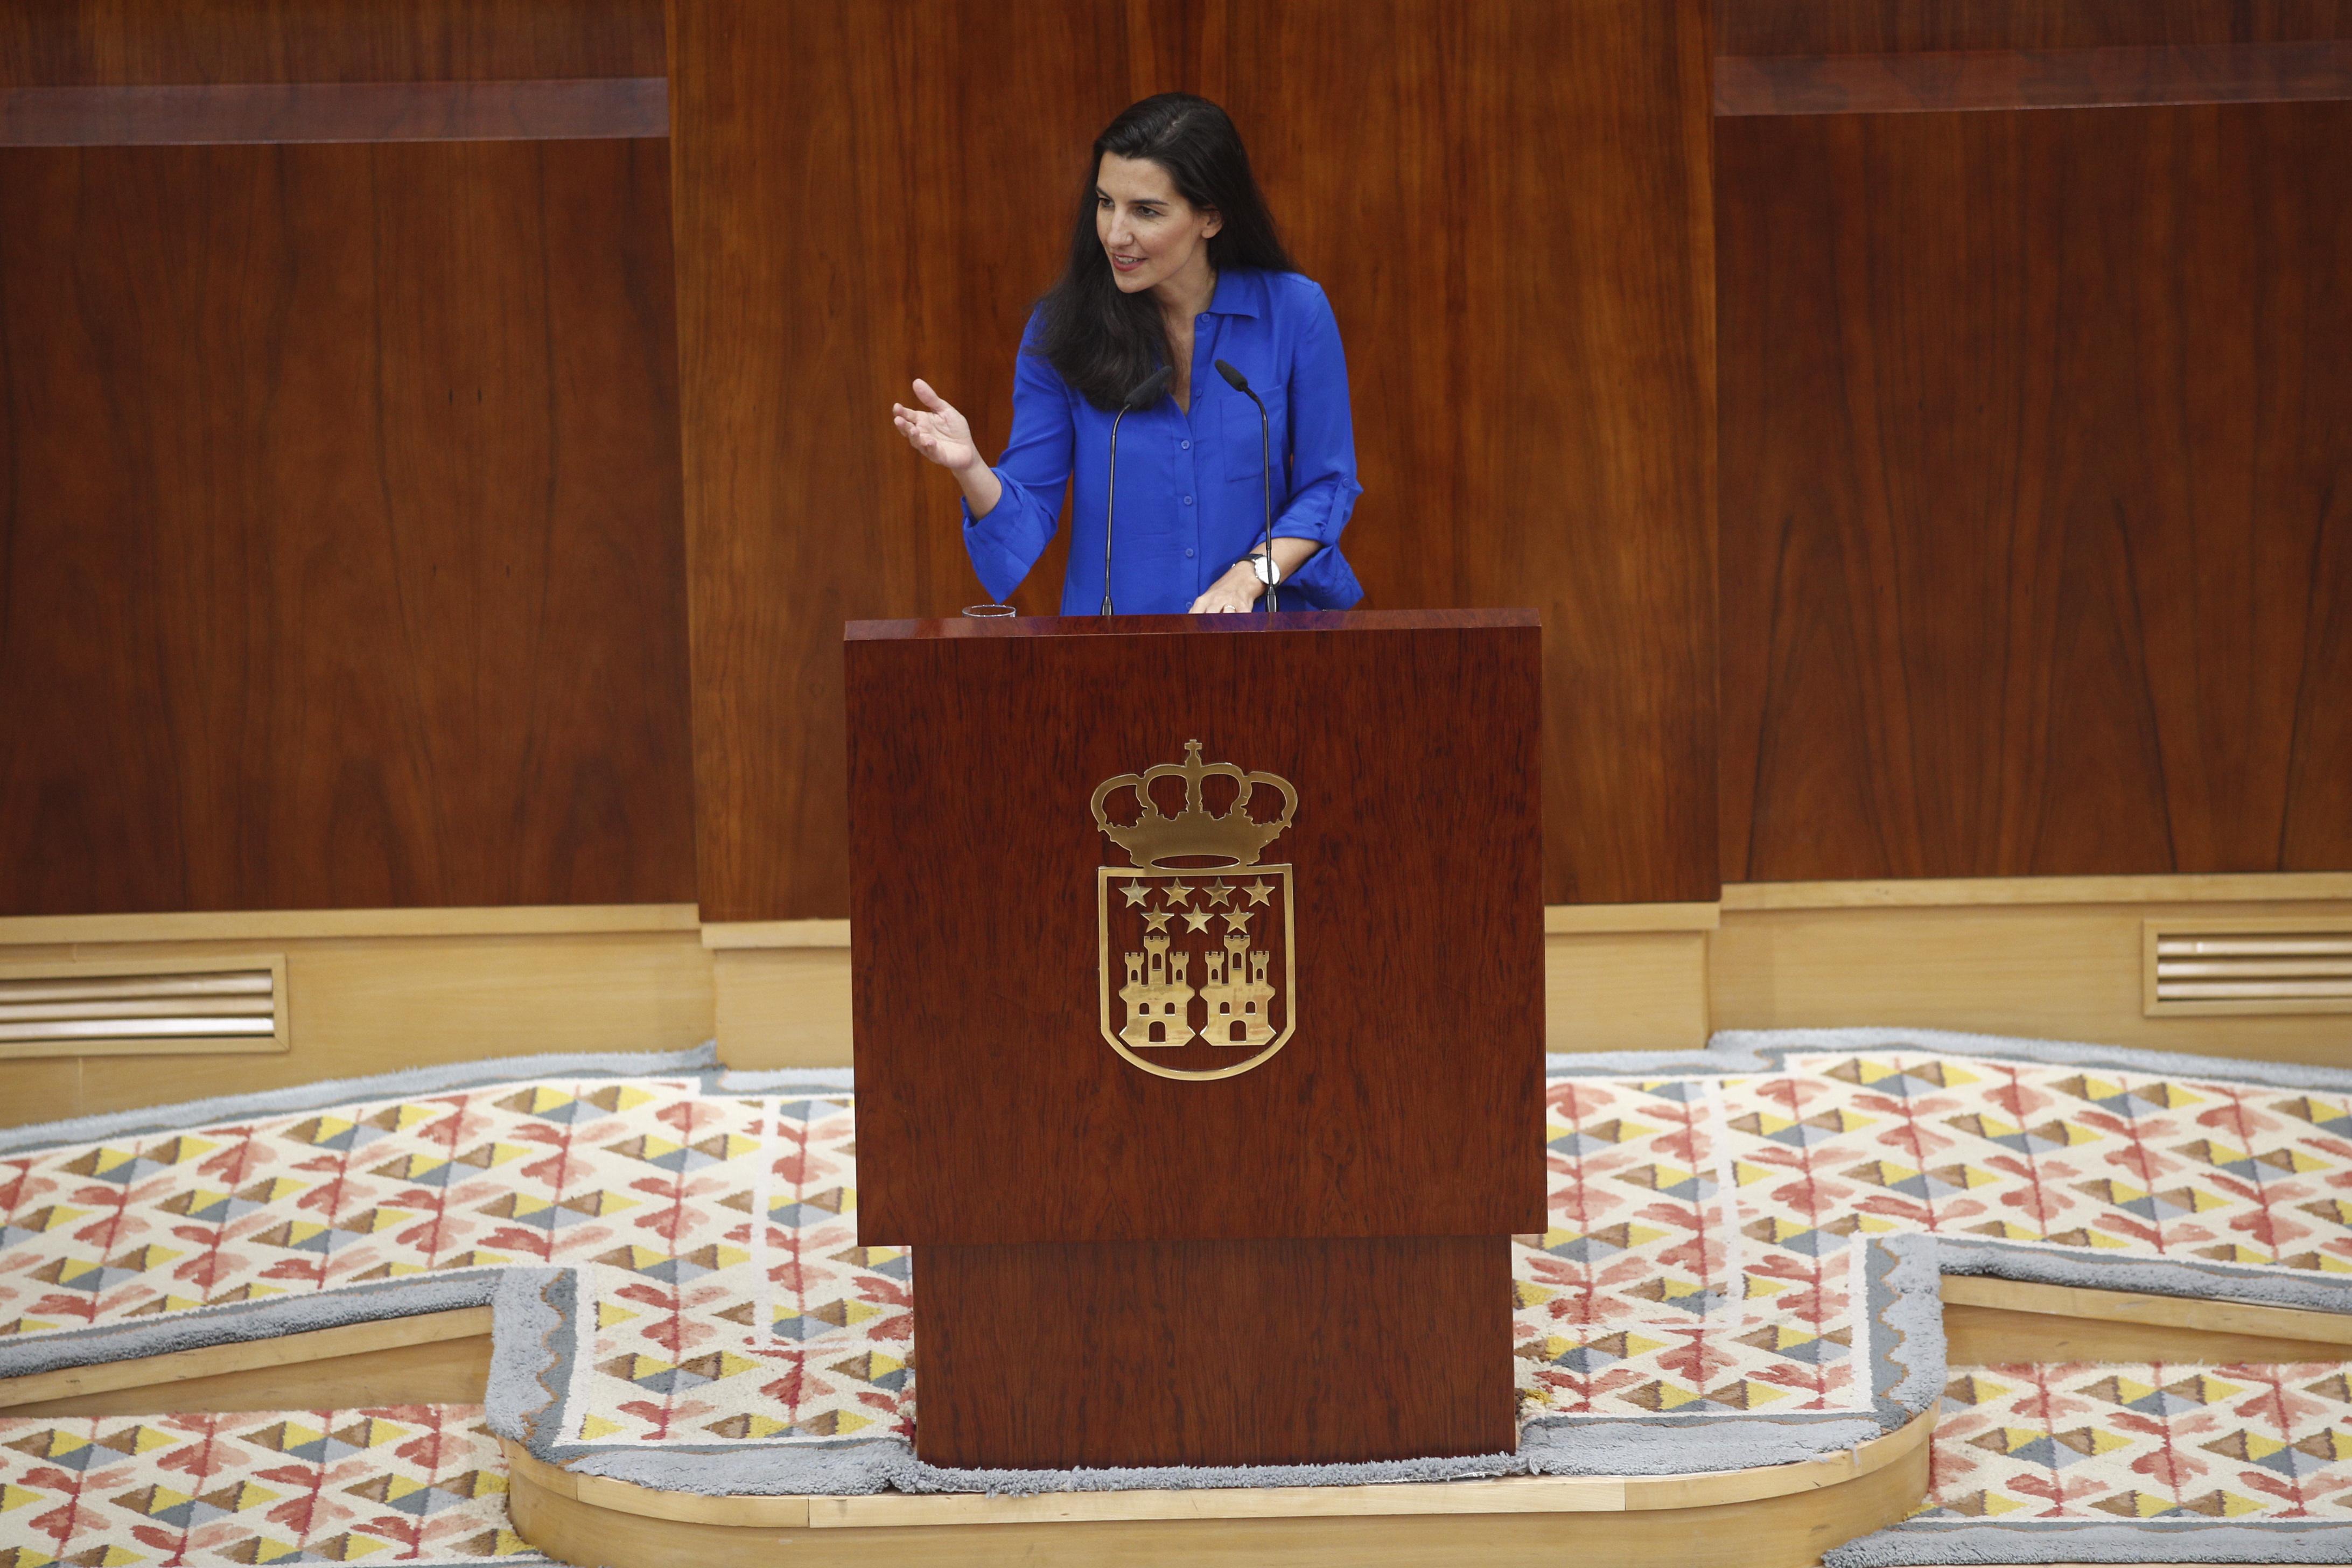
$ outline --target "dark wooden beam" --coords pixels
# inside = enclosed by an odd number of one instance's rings
[[[0,146],[57,146],[619,139],[667,136],[668,127],[667,82],[663,76],[569,79],[332,83],[329,82],[26,87],[0,89]]]
[[[2310,42],[1755,57],[1719,56],[1716,60],[1715,112],[1719,117],[1970,110],[2322,100],[2352,99],[2352,40],[2318,40]]]

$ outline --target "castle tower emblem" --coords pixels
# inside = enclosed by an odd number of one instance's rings
[[[1291,865],[1262,863],[1261,855],[1293,822],[1298,796],[1287,780],[1223,763],[1203,763],[1200,741],[1186,742],[1184,759],[1106,780],[1094,793],[1090,806],[1098,828],[1129,862],[1097,870],[1102,1034],[1127,1061],[1156,1076],[1183,1079],[1227,1079],[1263,1064],[1288,1041],[1295,1019]]]

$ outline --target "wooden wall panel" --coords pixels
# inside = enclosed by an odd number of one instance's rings
[[[1538,607],[1546,624],[1545,898],[1551,904],[1714,899],[1713,298],[1706,18],[1703,4],[1628,0],[1570,6],[1297,1],[1223,6],[1223,72],[1203,87],[1235,113],[1301,266],[1327,287],[1347,340],[1364,494],[1347,538],[1372,605]]]
[[[847,915],[842,626],[851,619],[950,613],[984,598],[958,537],[953,481],[917,458],[889,425],[888,407],[919,374],[970,414],[983,450],[1000,451],[1009,427],[1013,360],[1028,310],[1063,256],[1091,137],[1129,99],[1128,12],[1082,0],[996,9],[675,0],[672,96],[686,514],[690,544],[700,887],[705,919],[835,918]],[[1052,613],[1059,566],[1041,567],[1022,596],[1030,613]]]
[[[2351,652],[2352,307],[2340,285],[2352,265],[2352,105],[2304,105],[1723,121],[1717,125],[1722,379],[1723,849],[1726,880],[2339,869],[2352,866],[2352,727],[2342,718]]]
[[[1921,50],[2056,49],[2153,45],[2225,45],[2352,37],[2352,0],[1715,0],[1719,52],[1734,56],[1896,53]]]
[[[1170,87],[1205,92],[1234,112],[1301,265],[1329,289],[1349,348],[1365,495],[1348,538],[1374,606],[1537,606],[1547,615],[1546,899],[1561,902],[1714,898],[1712,305],[1706,0],[1612,0],[1570,7],[1341,3],[1024,5],[983,16],[969,8],[675,0],[673,93],[688,512],[692,544],[702,901],[710,919],[836,917],[846,911],[838,627],[846,618],[949,614],[980,595],[956,534],[952,485],[911,457],[887,423],[887,405],[919,371],[972,416],[984,450],[1002,445],[1019,325],[1056,269],[1090,138],[1130,99]],[[1056,552],[1018,595],[1030,613],[1050,613],[1063,567]]]
[[[430,904],[692,901],[694,891],[665,147],[657,142],[0,152],[0,342],[5,342],[0,533],[0,912],[7,914]]]
[[[661,0],[15,0],[0,9],[0,87],[151,83],[329,82],[547,79],[659,76],[665,67]]]

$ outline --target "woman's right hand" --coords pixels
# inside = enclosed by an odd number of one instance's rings
[[[894,423],[916,451],[930,461],[961,476],[979,462],[979,455],[966,418],[919,377],[912,382],[914,394],[923,405],[919,410],[894,403],[892,409]]]

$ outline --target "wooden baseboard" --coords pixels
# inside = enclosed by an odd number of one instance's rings
[[[268,939],[268,952],[284,954],[288,1049],[274,1055],[94,1056],[0,1062],[0,1125],[13,1125],[481,1058],[551,1052],[638,1052],[690,1048],[713,1037],[712,957],[689,924],[683,929],[583,930],[520,933],[335,935]],[[0,958],[22,963],[102,963],[142,956],[194,960],[250,956],[257,938],[221,937],[186,940],[80,942],[0,948]]]
[[[1711,1027],[1707,980],[1709,932],[1702,930],[1550,934],[1545,944],[1547,1049],[1553,1052],[1696,1049],[1705,1044]]]
[[[1709,934],[1709,994],[1714,1027],[1757,1029],[1883,1025],[2068,1040],[2234,1058],[2346,1066],[2351,1041],[2343,1015],[2305,1014],[2150,1017],[2144,1013],[2144,921],[2186,915],[2338,917],[2352,912],[2352,897],[2298,897],[2277,885],[2304,879],[2233,878],[2200,890],[2192,879],[2162,879],[2171,898],[2052,904],[2028,881],[2010,902],[1990,901],[2000,888],[1969,884],[1947,903],[1855,902],[1806,906],[1781,901],[1740,908],[1747,896],[1728,888],[1721,928]]]
[[[0,961],[37,964],[142,954],[194,959],[268,950],[287,954],[291,1049],[268,1058],[219,1055],[0,1062],[0,1126],[483,1057],[558,1050],[676,1050],[717,1037],[723,1061],[741,1068],[844,1065],[851,1060],[849,949],[842,921],[699,923],[692,905],[510,910],[349,910],[0,919]],[[1891,1025],[2091,1041],[2242,1058],[2341,1064],[2348,1043],[2342,1015],[2147,1017],[2142,1007],[2143,921],[2181,914],[2352,915],[2352,874],[1728,885],[1719,903],[1559,907],[1546,910],[1547,1047],[1555,1052],[1696,1048],[1714,1029]]]
[[[850,953],[845,946],[724,947],[712,951],[716,1033],[720,1058],[729,1067],[742,1069],[844,1066],[852,1061]]]

